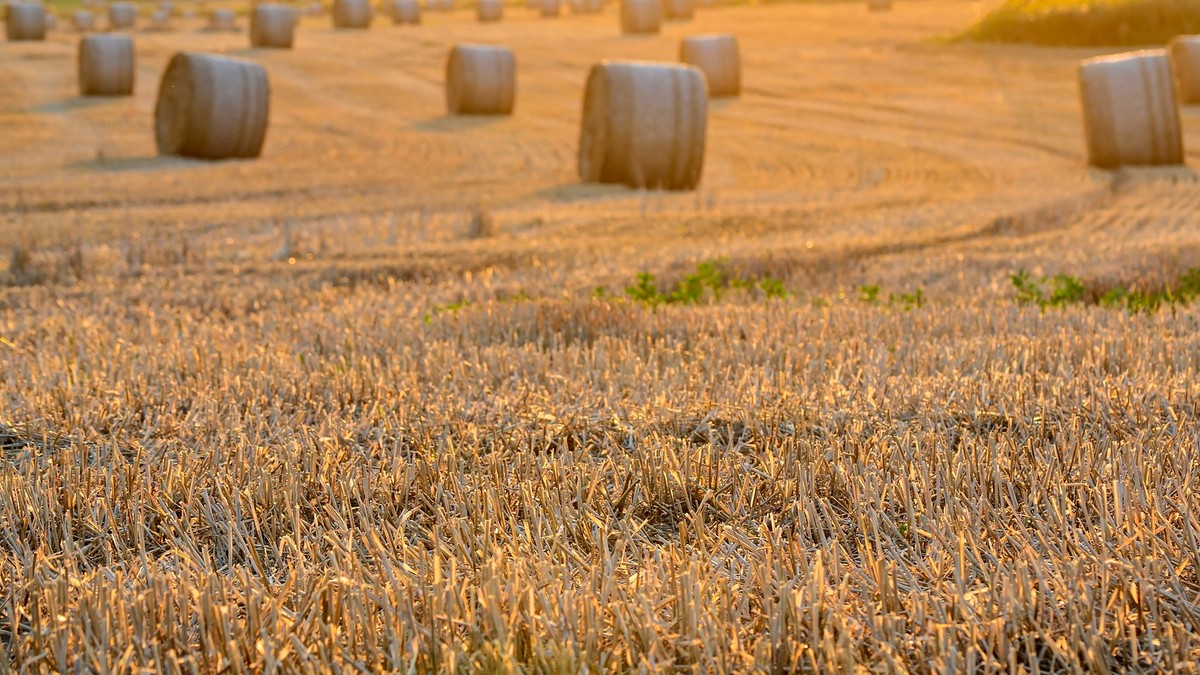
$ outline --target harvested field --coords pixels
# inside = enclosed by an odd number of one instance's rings
[[[174,33],[137,33],[137,92],[119,100],[77,98],[75,34],[0,47],[0,669],[262,671],[321,669],[448,671],[818,671],[1189,672],[1200,664],[1200,503],[1192,496],[1200,479],[1200,310],[1189,304],[1140,313],[1093,302],[1108,289],[1155,290],[1200,266],[1200,178],[1188,167],[1107,172],[1087,168],[1076,72],[1078,60],[1112,51],[944,43],[979,16],[972,1],[918,0],[870,14],[864,2],[705,8],[651,36],[621,37],[616,7],[547,23],[526,7],[507,6],[503,22],[480,26],[472,8],[425,14],[419,27],[377,22],[367,31],[334,31],[327,16],[301,20],[295,50],[248,49],[246,35],[203,31],[206,19],[173,19]],[[714,31],[737,35],[743,67],[741,97],[710,102],[704,174],[698,190],[671,194],[578,183],[576,164],[583,86],[591,65],[603,59],[676,60],[681,37]],[[155,84],[175,51],[213,51],[261,62],[271,78],[270,128],[259,160],[214,163],[155,155]],[[514,49],[519,102],[512,117],[446,117],[443,72],[452,44],[487,41]],[[1020,305],[1011,275],[1076,277],[1087,291],[1065,307]],[[1200,161],[1200,108],[1182,113],[1188,165]]]

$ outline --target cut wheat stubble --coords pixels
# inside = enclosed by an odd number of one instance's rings
[[[267,73],[261,65],[240,59],[206,54],[178,53],[171,59],[161,81],[155,114],[157,148],[160,155],[174,155],[205,159],[253,158],[260,155],[265,139],[268,124],[270,91]]]
[[[1200,35],[1179,36],[1171,41],[1169,48],[1172,68],[1175,76],[1177,93],[1180,103],[1189,105],[1200,104]]]
[[[262,4],[255,6],[251,14],[250,27],[250,43],[252,47],[261,48],[268,48],[291,49],[294,44],[296,17],[295,11],[290,7],[277,4]]]
[[[446,68],[446,97],[448,113],[454,115],[511,115],[514,106],[516,85],[516,62],[514,53],[506,47],[498,46],[465,44],[454,46],[449,55]]]
[[[593,67],[587,81],[579,147],[579,174],[583,182],[624,184],[636,188],[687,190],[696,188],[702,174],[706,140],[708,97],[704,75],[697,67],[673,64],[641,62],[604,62]]]
[[[688,37],[681,41],[680,50],[680,61],[697,67],[705,74],[710,98],[736,97],[741,93],[741,59],[739,45],[736,37],[728,34],[708,34]]]
[[[335,0],[332,9],[332,22],[334,27],[340,29],[368,29],[371,22],[373,11],[369,0]]]
[[[39,3],[23,2],[7,5],[6,30],[7,41],[39,41],[44,40],[48,29],[48,15],[44,6]]]
[[[136,69],[135,49],[132,38],[127,35],[91,35],[83,37],[79,44],[78,59],[78,77],[81,96],[102,96],[106,97],[129,96],[133,94]]]
[[[650,34],[660,32],[664,15],[663,5],[660,0],[622,0],[620,18],[621,27],[624,34]]]
[[[1100,168],[1111,169],[1123,166],[1175,165],[1183,163],[1184,155],[1180,119],[1169,58],[1164,50],[1149,50],[1119,55],[1089,59],[1082,62],[1078,69],[1089,164]]]

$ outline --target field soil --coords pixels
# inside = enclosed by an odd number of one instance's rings
[[[1191,496],[1200,477],[1200,312],[1190,306],[1140,314],[1089,302],[1106,288],[1157,289],[1200,263],[1200,180],[1190,167],[1105,172],[1087,169],[1075,68],[1097,51],[946,43],[981,11],[965,0],[918,0],[875,14],[859,2],[706,8],[650,37],[621,37],[615,12],[550,20],[513,5],[501,23],[477,24],[473,11],[426,12],[421,27],[395,27],[378,15],[370,31],[333,31],[326,16],[304,19],[293,50],[249,50],[245,33],[209,33],[183,18],[172,33],[137,32],[137,94],[120,100],[77,97],[75,34],[58,30],[44,43],[0,43],[0,645],[0,663],[54,669],[303,670],[321,664],[372,669],[727,670],[1104,671],[1195,669],[1200,653],[1199,503]],[[583,86],[590,65],[605,59],[674,60],[682,36],[714,30],[738,35],[744,60],[743,96],[711,103],[705,174],[696,192],[664,193],[579,184],[575,167]],[[270,131],[260,160],[213,163],[155,156],[153,118],[158,77],[177,50],[215,51],[263,63],[272,83]],[[442,80],[448,49],[459,42],[506,43],[518,57],[517,105],[512,117],[446,117]],[[1077,276],[1093,295],[1061,309],[1019,305],[1010,275]],[[724,275],[697,302],[648,305],[623,297],[644,272],[667,294],[708,260]],[[1183,110],[1191,168],[1200,163],[1200,108]]]

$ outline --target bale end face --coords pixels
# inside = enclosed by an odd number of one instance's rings
[[[504,4],[502,0],[478,0],[476,8],[477,18],[479,22],[499,22],[503,17]]]
[[[636,188],[691,190],[698,185],[702,173],[706,139],[708,100],[703,73],[695,67],[660,63],[606,62],[592,67],[585,90],[579,149],[579,175],[584,182],[624,184]]]
[[[160,155],[174,155],[213,160],[259,157],[264,143],[268,124],[270,91],[266,71],[261,65],[240,59],[204,54],[178,53],[171,59],[161,81],[155,113],[156,143]]]
[[[1176,37],[1169,45],[1169,52],[1175,77],[1177,94],[1180,102],[1184,104],[1200,104],[1200,35]]]
[[[81,96],[129,96],[133,94],[136,69],[133,39],[126,35],[91,35],[83,38],[80,42],[78,56],[78,76]]]
[[[1082,62],[1079,69],[1079,79],[1089,163],[1100,168],[1110,169],[1126,166],[1174,165],[1183,163],[1184,157],[1180,118],[1169,59],[1163,50],[1150,50],[1121,55],[1091,59]]]
[[[109,6],[108,11],[108,21],[110,29],[117,30],[122,30],[131,28],[135,25],[137,17],[137,10],[136,6],[129,2],[118,2]]]
[[[446,96],[448,113],[454,115],[510,115],[514,107],[516,84],[516,63],[514,53],[506,47],[479,45],[457,45],[450,52],[446,68]]]
[[[8,41],[41,41],[45,39],[48,28],[48,17],[46,9],[39,3],[27,3],[23,2],[7,4],[6,29],[6,36]]]
[[[249,35],[251,47],[264,48],[289,49],[293,47],[294,41],[296,18],[295,12],[291,7],[275,4],[260,4],[255,7],[251,14]]]
[[[739,46],[735,36],[726,34],[714,34],[693,36],[683,39],[680,48],[680,61],[698,68],[705,74],[710,98],[739,97],[741,90],[741,60]]]

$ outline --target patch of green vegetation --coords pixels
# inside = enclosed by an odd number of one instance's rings
[[[434,317],[445,313],[449,313],[453,314],[470,305],[472,301],[463,299],[457,302],[451,303],[439,304],[434,306],[429,313],[425,314],[424,321],[427,324],[431,322]]]
[[[1200,32],[1200,0],[1007,0],[958,37],[962,39],[986,42],[1012,42],[1056,46],[1108,46],[1161,45],[1178,35]]]
[[[1051,307],[1061,307],[1071,304],[1091,303],[1114,308],[1122,308],[1132,312],[1154,312],[1164,307],[1188,304],[1200,298],[1200,269],[1192,268],[1178,278],[1175,282],[1156,289],[1147,290],[1119,287],[1106,290],[1091,288],[1075,276],[1061,274],[1048,278],[1035,279],[1028,271],[1021,270],[1009,277],[1016,293],[1015,298],[1021,305],[1036,305],[1044,309]]]
[[[906,310],[920,309],[925,305],[927,297],[922,287],[917,287],[910,292],[897,294],[889,293],[887,297],[887,306],[899,306]],[[862,304],[879,305],[882,292],[880,285],[861,285],[859,289],[858,299]]]
[[[625,294],[629,299],[654,307],[663,304],[698,304],[707,300],[719,301],[726,291],[734,290],[747,291],[757,290],[768,298],[785,298],[789,294],[782,280],[770,276],[754,279],[733,276],[728,270],[726,260],[720,259],[699,263],[694,271],[686,275],[669,290],[665,292],[659,289],[656,275],[648,272],[639,273],[635,283],[626,287]],[[593,297],[604,298],[607,292],[598,287],[593,293]]]

